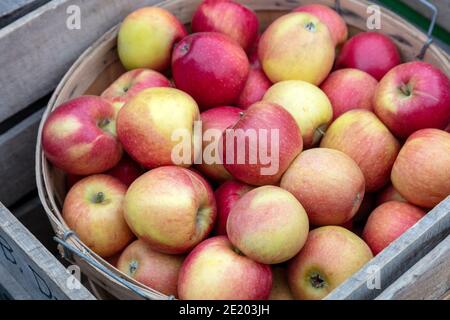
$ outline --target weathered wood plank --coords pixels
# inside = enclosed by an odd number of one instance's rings
[[[123,0],[119,1],[101,0],[92,1],[82,0],[53,0],[11,24],[0,30],[0,47],[2,51],[0,57],[0,64],[2,68],[0,75],[0,96],[2,100],[0,107],[0,123],[53,90],[73,62],[84,50],[88,46],[113,26],[118,23],[130,12],[139,7],[156,4],[160,0]],[[81,28],[72,30],[67,27],[67,23],[74,11],[67,10],[70,8],[80,8],[80,16]]]
[[[0,263],[0,300],[30,300],[32,297],[28,294],[27,290],[22,287]]]
[[[375,298],[417,262],[434,248],[439,243],[450,234],[450,196],[432,210],[422,219],[368,263],[359,271],[330,294],[326,298],[327,300],[358,299],[366,300]],[[380,280],[380,287],[377,287],[376,279]]]
[[[4,205],[9,206],[31,191],[36,189],[34,164],[35,162],[35,154],[36,140],[39,123],[43,113],[42,109],[29,117],[11,129],[0,136],[0,176],[2,181],[0,185],[0,200]]]
[[[0,28],[8,24],[21,17],[42,5],[50,0],[2,0],[0,3]]]
[[[450,236],[446,236],[448,237],[404,274],[393,283],[375,299],[379,300],[431,300],[438,299],[444,295],[450,288]]]
[[[77,282],[66,270],[28,230],[0,203],[0,264],[14,277],[18,284],[25,288],[29,294],[33,299],[55,300],[67,299],[82,300],[95,298],[84,287],[75,285]]]

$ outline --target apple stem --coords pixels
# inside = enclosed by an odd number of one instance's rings
[[[104,119],[103,119],[98,122],[98,126],[103,129],[104,128],[110,124],[110,120],[106,118]]]
[[[132,277],[134,275],[138,267],[138,262],[135,260],[133,260],[129,265],[129,273]]]
[[[98,204],[103,202],[105,200],[105,196],[103,192],[99,192],[97,193],[96,193],[93,199],[93,202]]]
[[[410,85],[408,84],[402,84],[399,88],[399,89],[401,92],[403,94],[408,97],[411,96],[412,92],[412,89]]]

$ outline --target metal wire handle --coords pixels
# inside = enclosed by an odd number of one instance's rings
[[[52,239],[62,246],[64,250],[65,258],[69,258],[70,254],[74,254],[88,263],[99,269],[118,282],[141,297],[146,300],[150,300],[148,296],[142,289],[126,280],[120,277],[93,258],[81,251],[77,248],[67,243],[66,241],[68,237],[76,237],[76,235],[73,231],[69,231],[64,234],[64,240],[56,236]],[[176,298],[172,296],[168,296],[168,300],[173,300]]]
[[[438,10],[436,6],[427,0],[418,0],[419,2],[432,11],[432,15],[431,22],[428,29],[427,34],[427,40],[426,42],[422,47],[418,55],[417,54],[417,59],[422,60],[428,48],[431,44],[433,40],[432,34],[435,26],[438,14]]]

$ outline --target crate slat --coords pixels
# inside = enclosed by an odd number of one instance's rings
[[[442,298],[450,288],[450,235],[429,253],[398,279],[376,298],[378,300],[432,300]]]
[[[24,289],[0,263],[0,300],[30,300],[31,298],[26,289]]]
[[[0,47],[2,51],[0,57],[0,64],[2,68],[0,75],[0,96],[2,100],[0,107],[0,122],[10,117],[35,101],[51,92],[56,86],[63,75],[77,57],[93,42],[113,26],[118,23],[130,12],[141,6],[156,4],[160,0],[123,0],[119,1],[103,0],[90,1],[80,0],[53,0],[34,11],[0,30]],[[78,6],[81,10],[81,30],[71,30],[67,28],[67,21],[70,15],[66,12],[69,6]]]
[[[30,12],[50,0],[2,0],[0,3],[0,28],[8,24]]]
[[[0,264],[15,280],[19,285],[25,288],[30,297],[34,299],[53,300],[90,300],[95,299],[90,292],[82,286],[78,288],[70,288],[69,284],[73,284],[69,274],[63,266],[1,203],[0,206]]]
[[[374,299],[378,296],[418,261],[428,253],[446,237],[450,234],[450,196],[429,212],[427,215],[379,254],[348,280],[326,297],[329,300],[353,299],[362,300]],[[374,276],[381,280],[381,285],[380,289],[372,287]]]
[[[43,110],[40,110],[24,120],[17,125],[0,136],[0,176],[2,181],[0,184],[0,200],[5,206],[9,206],[31,191],[36,189],[34,164],[35,162],[35,149],[37,133]]]

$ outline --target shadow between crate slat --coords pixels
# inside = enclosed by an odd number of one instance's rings
[[[378,296],[391,284],[403,274],[420,259],[428,253],[441,241],[450,233],[450,195],[416,224],[379,254],[348,280],[326,297],[327,300],[356,299],[374,299]],[[381,285],[378,289],[371,286],[375,284],[375,279],[379,279]]]

